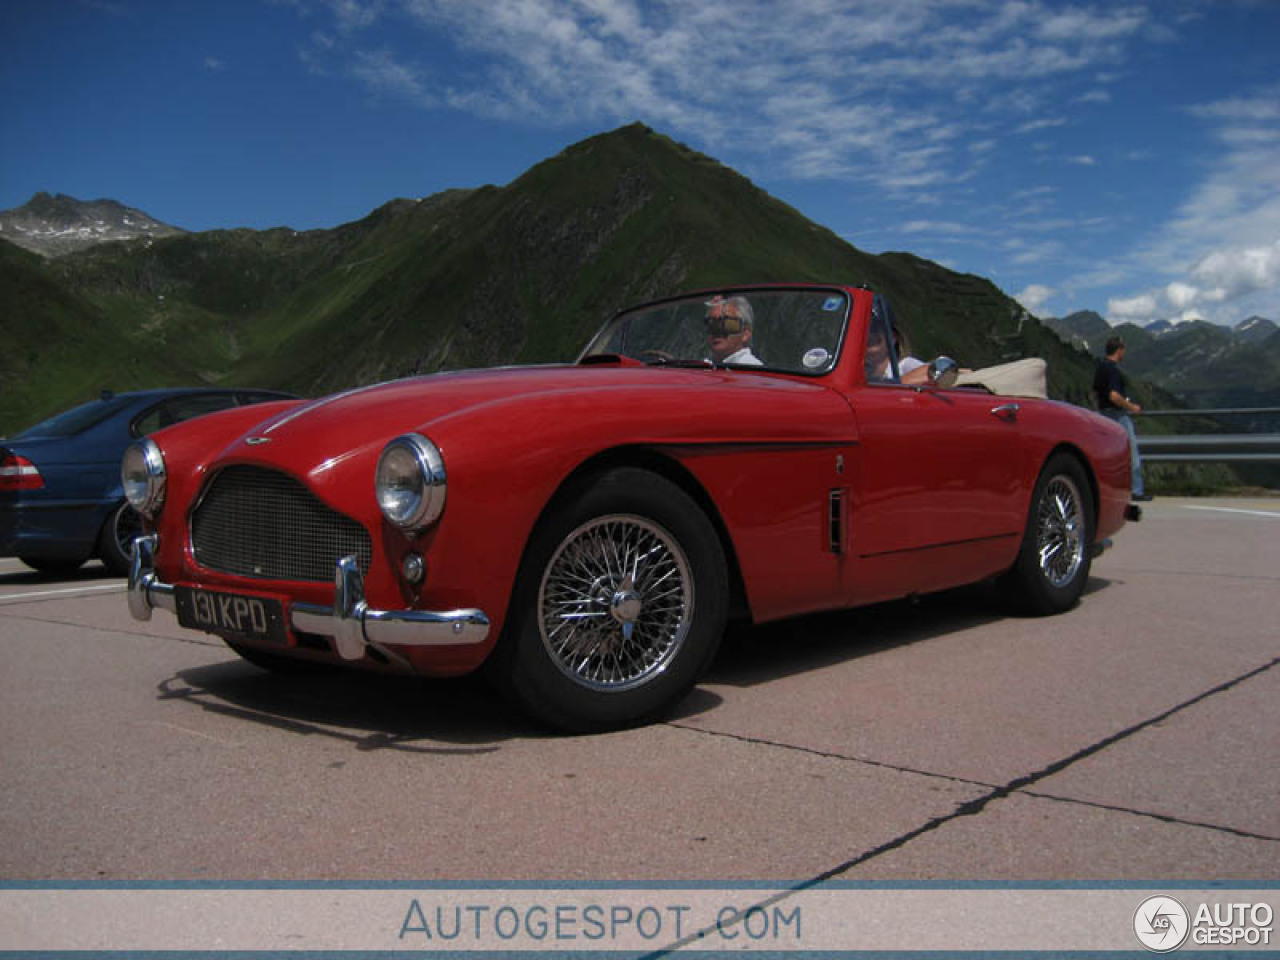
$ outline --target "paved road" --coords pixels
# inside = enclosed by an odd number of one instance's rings
[[[708,678],[666,722],[628,732],[580,738],[543,737],[475,681],[391,681],[347,675],[281,679],[242,663],[215,639],[180,631],[168,614],[140,624],[127,615],[122,583],[89,566],[75,580],[50,581],[0,559],[0,878],[495,881],[855,880],[1280,879],[1280,501],[1161,499],[1096,564],[1088,593],[1076,611],[1046,621],[1009,618],[980,590],[773,625],[734,635]]]

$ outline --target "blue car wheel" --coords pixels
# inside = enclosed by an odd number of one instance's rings
[[[142,518],[127,502],[123,502],[112,510],[100,533],[98,549],[98,554],[102,562],[109,572],[117,576],[124,576],[128,574],[132,551],[132,542],[142,531]]]

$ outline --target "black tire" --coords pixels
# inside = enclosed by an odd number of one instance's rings
[[[538,720],[560,731],[582,733],[621,728],[645,720],[681,700],[708,667],[720,643],[727,615],[728,583],[724,554],[713,526],[697,504],[674,483],[645,470],[621,468],[596,476],[561,500],[534,532],[521,565],[504,633],[488,668],[501,687]]]
[[[41,573],[52,576],[68,576],[78,571],[85,561],[84,559],[46,558],[38,557],[19,556],[19,560],[29,567]]]
[[[1002,582],[1009,600],[1023,613],[1038,616],[1060,613],[1075,605],[1084,590],[1090,573],[1094,518],[1089,484],[1081,463],[1071,454],[1059,453],[1051,457],[1042,470],[1032,497],[1023,541],[1016,564]]]
[[[131,562],[132,540],[142,533],[142,517],[126,501],[122,501],[110,514],[99,535],[98,555],[106,568],[111,574],[118,576],[127,576]]]

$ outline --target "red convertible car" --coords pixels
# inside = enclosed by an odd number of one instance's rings
[[[160,431],[130,448],[121,467],[127,495],[146,521],[133,553],[128,603],[139,620],[164,607],[187,627],[217,634],[254,665],[281,671],[322,662],[446,677],[484,668],[543,723],[573,731],[608,729],[650,718],[682,698],[712,660],[729,616],[763,621],[905,597],[994,578],[1033,614],[1064,611],[1080,598],[1093,558],[1136,510],[1129,503],[1129,453],[1124,429],[1088,410],[1038,397],[1002,395],[983,385],[958,386],[954,363],[943,357],[920,369],[896,352],[892,312],[884,298],[862,287],[798,285],[723,289],[666,299],[622,312],[607,323],[575,364],[435,374],[357,389],[318,400],[270,403],[219,413]]]

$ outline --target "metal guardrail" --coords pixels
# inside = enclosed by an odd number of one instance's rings
[[[1236,433],[1228,434],[1138,435],[1139,450],[1144,462],[1213,462],[1236,463],[1280,463],[1280,433],[1265,433],[1249,434]],[[1245,415],[1280,415],[1280,408],[1216,408],[1211,409],[1143,411],[1138,417],[1212,416]]]

